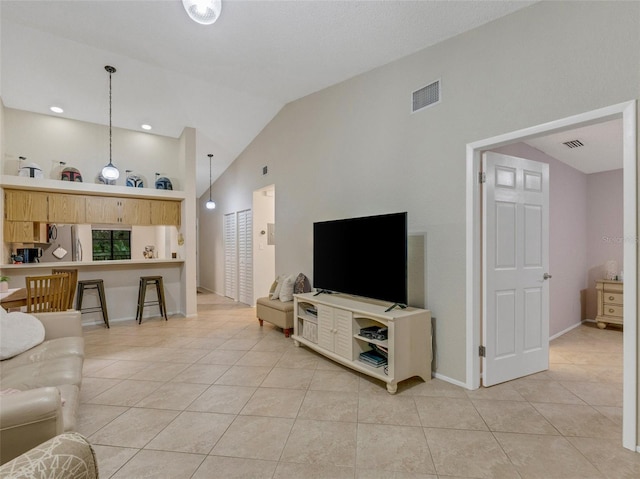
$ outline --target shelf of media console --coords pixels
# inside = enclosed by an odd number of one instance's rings
[[[361,341],[366,342],[370,344],[375,344],[382,347],[387,348],[388,348],[388,340],[383,341],[365,337],[358,334],[354,334],[354,338]]]
[[[362,372],[370,376],[386,382],[390,381],[389,375],[384,372],[388,370],[388,364],[377,367],[368,364],[358,359],[354,360],[350,360],[339,355],[331,351],[323,349],[322,354],[339,363],[349,367],[357,371]],[[292,335],[292,338],[299,343],[318,351],[318,344],[301,336]]]

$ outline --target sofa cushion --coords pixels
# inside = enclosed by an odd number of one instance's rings
[[[56,386],[68,384],[80,387],[82,376],[83,357],[71,355],[13,367],[2,367],[5,365],[0,364],[0,372],[2,379],[2,387],[24,390],[47,386]]]
[[[42,361],[46,361],[60,357],[71,356],[84,356],[84,339],[80,337],[66,337],[46,341],[36,346],[21,354],[2,362],[2,371],[15,367]]]
[[[45,329],[41,322],[34,316],[20,312],[7,313],[3,308],[0,312],[0,329],[2,333],[0,336],[0,360],[9,359],[34,347],[43,342],[45,337]]]
[[[283,302],[279,300],[272,300],[267,297],[257,298],[256,304],[264,307],[268,307],[274,309],[284,312],[293,311],[293,302],[291,301],[287,302]]]

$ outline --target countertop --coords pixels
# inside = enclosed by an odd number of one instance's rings
[[[76,267],[80,268],[87,267],[93,268],[97,267],[120,266],[126,266],[130,265],[136,267],[140,265],[175,264],[182,264],[186,261],[183,259],[134,259],[132,260],[89,261],[65,261],[55,262],[33,263],[11,264],[4,264],[0,265],[1,270],[9,270],[13,269],[17,270],[30,269],[47,269],[65,267]]]

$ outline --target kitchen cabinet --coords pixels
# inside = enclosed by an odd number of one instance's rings
[[[5,221],[4,226],[3,241],[9,243],[47,243],[47,230],[46,223],[19,221]]]
[[[88,196],[86,199],[86,222],[94,224],[112,224],[135,225],[147,225],[151,224],[151,204],[150,200],[131,198]]]
[[[6,189],[5,192],[4,216],[7,221],[17,221],[48,222],[48,194],[39,192]]]
[[[50,223],[57,223],[80,224],[86,222],[86,202],[84,196],[61,194],[49,194],[49,213],[48,215]]]
[[[151,200],[151,216],[150,220],[152,225],[172,225],[179,226],[181,221],[180,211],[181,203],[178,201]]]

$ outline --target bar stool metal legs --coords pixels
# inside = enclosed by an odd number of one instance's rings
[[[164,317],[166,322],[168,320],[167,316],[165,298],[164,293],[163,280],[162,276],[145,276],[140,277],[138,297],[138,303],[136,317],[138,324],[141,324],[143,315],[144,305],[158,305],[160,310],[160,315]],[[155,284],[156,288],[157,298],[155,301],[145,301],[147,286]]]
[[[106,297],[104,289],[104,283],[102,279],[97,279],[93,280],[82,280],[78,281],[78,287],[76,303],[76,310],[80,310],[81,314],[96,312],[101,312],[105,323],[106,327],[110,329],[107,308]],[[96,307],[90,307],[82,308],[83,297],[85,290],[91,290],[93,289],[97,290],[100,305]]]

